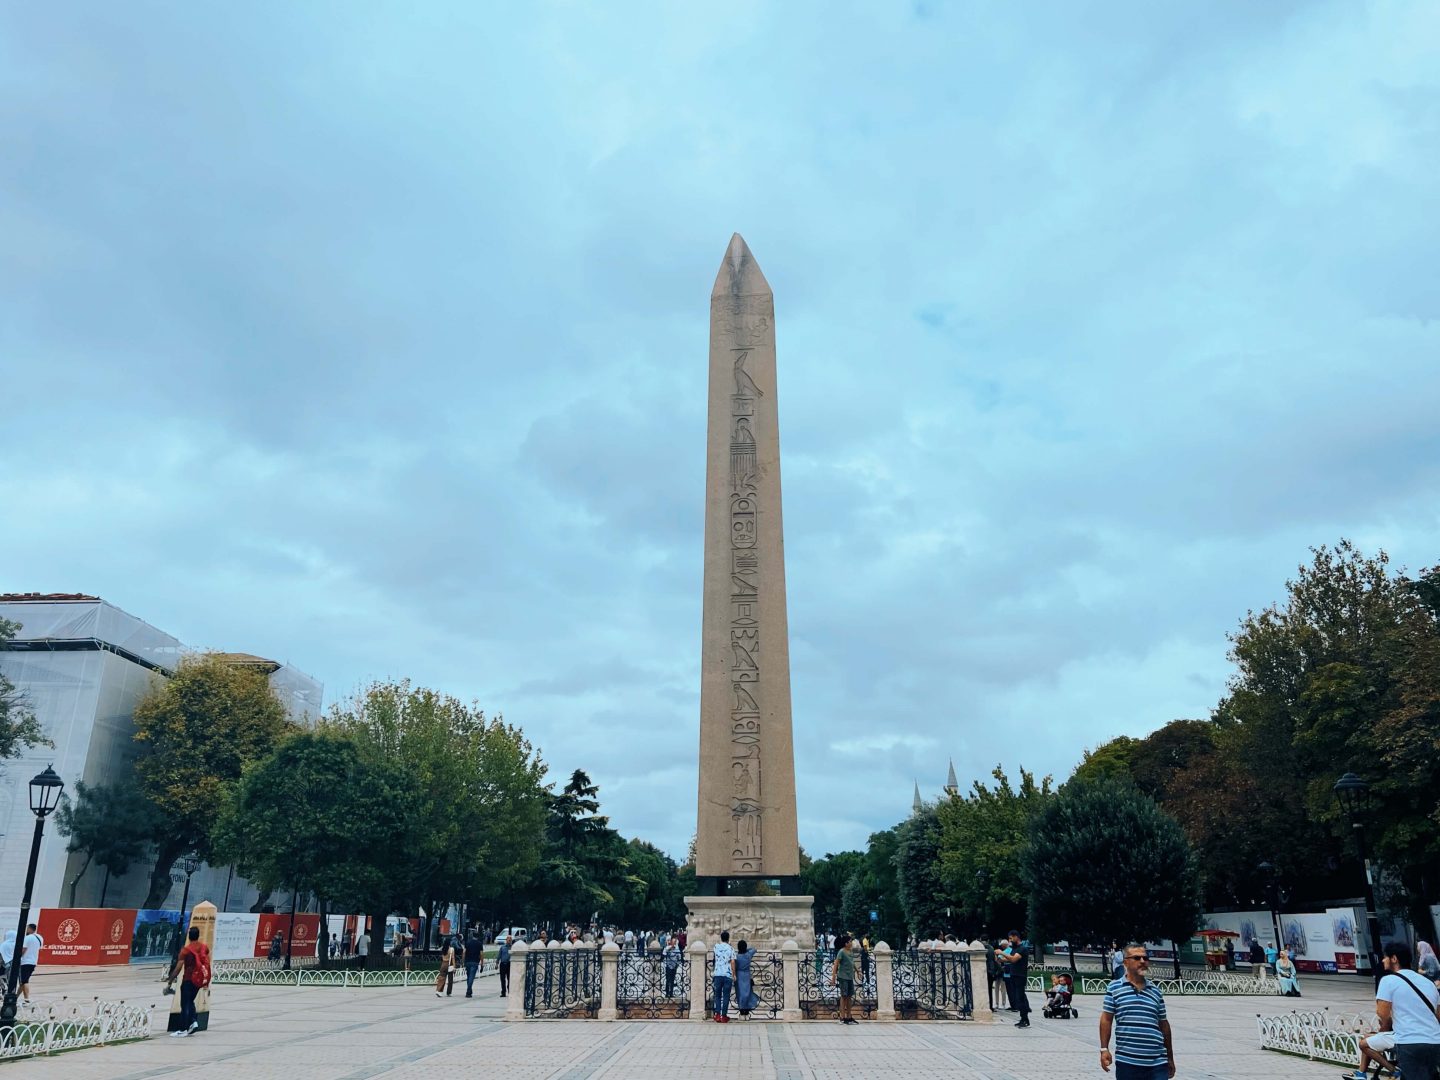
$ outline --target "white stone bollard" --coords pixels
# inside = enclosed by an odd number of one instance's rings
[[[709,1019],[706,1008],[706,961],[708,949],[702,937],[690,941],[686,950],[689,956],[690,988],[690,1009],[689,1018],[694,1021],[704,1021]]]
[[[504,1019],[508,1021],[524,1020],[524,1003],[528,946],[523,942],[516,942],[511,948],[511,982]]]
[[[597,1017],[601,1020],[618,1020],[618,967],[620,948],[611,941],[600,948],[601,976],[601,999]]]
[[[876,986],[876,1012],[875,1019],[879,1021],[895,1021],[897,1017],[894,1004],[893,965],[892,949],[883,940],[876,943],[871,952],[875,968]]]
[[[786,1021],[800,1021],[803,1017],[800,1005],[799,978],[800,947],[794,939],[788,939],[783,942],[781,950],[783,999],[780,1017]]]

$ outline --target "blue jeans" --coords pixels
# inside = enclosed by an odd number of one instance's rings
[[[1164,1064],[1153,1066],[1140,1066],[1117,1061],[1114,1064],[1116,1080],[1168,1080],[1168,1066]]]
[[[466,997],[472,996],[473,992],[473,985],[478,972],[479,962],[466,962],[465,966],[466,972]]]
[[[715,1015],[722,1016],[727,1014],[729,1009],[732,985],[732,977],[716,975],[713,980],[714,989]]]
[[[197,1019],[197,1011],[195,1005],[199,987],[188,979],[181,982],[180,993],[180,1016],[181,1030],[187,1030]]]

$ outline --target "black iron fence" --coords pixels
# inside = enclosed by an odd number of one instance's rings
[[[580,1016],[597,1017],[601,996],[601,963],[596,949],[580,948],[535,949],[526,953],[523,988],[524,1013],[528,1017],[547,1017],[562,1018]]]
[[[900,1019],[973,1019],[974,1007],[969,953],[942,950],[897,950],[892,955],[892,981],[895,1011]]]
[[[785,1006],[784,993],[783,962],[779,953],[750,950],[746,955],[750,956],[748,986],[759,1000],[753,1009],[748,1011],[752,1016],[778,1018]],[[715,997],[713,952],[707,953],[705,968],[705,996],[707,1016],[714,1016],[717,1011]],[[740,978],[732,978],[730,1000],[727,1015],[741,1015],[738,999],[744,977],[743,965],[737,962],[734,966],[740,968]]]
[[[799,983],[800,1008],[807,1019],[839,1017],[839,985],[830,981],[835,957],[834,950],[818,948],[800,954]],[[852,1014],[857,1013],[866,1020],[872,1018],[877,1007],[877,970],[874,958],[867,950],[855,956],[855,993],[852,1002]]]
[[[690,961],[683,951],[678,949],[668,953],[650,953],[642,955],[623,950],[618,958],[617,975],[617,1011],[620,1018],[653,1019],[682,1019],[688,1017],[691,991]]]

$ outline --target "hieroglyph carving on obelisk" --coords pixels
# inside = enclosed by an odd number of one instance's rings
[[[696,872],[699,878],[792,877],[799,873],[791,717],[775,368],[773,293],[743,239],[734,235],[712,291],[703,621],[699,807]]]

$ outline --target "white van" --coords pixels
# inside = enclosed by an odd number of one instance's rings
[[[496,941],[502,944],[507,935],[512,936],[515,942],[527,941],[528,935],[527,929],[523,927],[514,927],[506,929],[502,929],[497,933]]]

